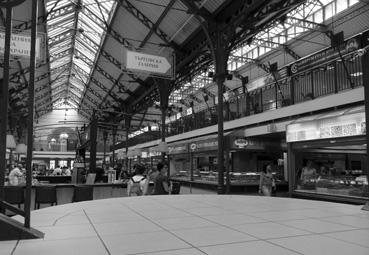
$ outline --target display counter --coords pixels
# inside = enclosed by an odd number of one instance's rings
[[[38,182],[45,182],[54,184],[61,183],[71,183],[71,176],[53,176],[51,175],[47,176],[43,175],[39,175],[32,178],[37,179]]]
[[[127,196],[126,186],[127,188],[127,182],[119,182],[115,183],[96,183],[92,185],[87,185],[93,187],[93,200],[99,199],[103,199],[117,197],[122,197]],[[58,205],[71,203],[72,201],[75,184],[38,184],[36,185],[32,185],[31,198],[31,209],[34,210],[35,192],[35,186],[49,186],[51,185],[56,187],[57,197],[57,203]],[[41,204],[41,208],[51,206],[48,204]],[[83,183],[78,185],[84,185]]]
[[[260,173],[256,172],[231,172],[230,175],[230,192],[238,193],[241,192],[249,192],[251,193],[258,192],[260,176]],[[171,180],[180,182],[185,185],[212,190],[216,190],[218,185],[218,176],[216,172],[200,172],[199,174],[195,174],[193,180],[188,176],[183,173],[179,175],[171,177]],[[277,191],[288,191],[288,184],[287,182],[276,177]],[[226,182],[226,176],[225,179],[225,184]]]
[[[319,177],[315,179],[310,179],[304,183],[300,182],[297,186],[294,192],[296,194],[305,194],[303,195],[311,194],[315,194],[315,197],[318,198],[320,194],[322,197],[329,198],[333,196],[341,196],[336,200],[341,201],[348,198],[353,201],[357,201],[361,203],[369,197],[369,192],[368,183],[365,175],[356,176],[347,176],[335,177],[331,176],[327,177]]]

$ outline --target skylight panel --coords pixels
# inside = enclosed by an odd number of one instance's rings
[[[56,82],[57,86],[70,83],[69,94],[73,87],[75,92],[74,99],[78,101],[83,96],[83,92],[92,70],[94,61],[97,55],[106,24],[109,19],[109,15],[114,9],[116,4],[116,0],[104,0],[100,1],[92,0],[52,0],[46,2],[46,10],[51,13],[48,19],[49,53],[51,61],[50,68],[55,69],[73,61],[68,70],[63,70],[66,74],[59,72],[52,73],[53,78],[58,80]],[[58,88],[54,86],[51,88]]]
[[[83,43],[78,40],[76,40],[75,45],[76,48],[83,53],[88,57],[91,59],[93,59],[96,51],[87,45]]]
[[[49,29],[52,28],[59,27],[67,29],[71,27],[69,27],[74,21],[74,13],[72,13],[65,15],[61,16],[48,20],[48,25]]]
[[[68,5],[72,2],[69,0],[49,0],[48,2],[47,0],[46,7],[47,11],[50,11],[52,8],[57,9],[53,7],[56,6],[57,6],[57,8],[63,7]]]
[[[80,59],[78,58],[74,58],[73,62],[80,68],[87,73],[90,73],[91,69],[91,67],[86,63]]]

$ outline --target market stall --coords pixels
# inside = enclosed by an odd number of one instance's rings
[[[337,200],[349,202],[361,202],[367,200],[369,196],[368,185],[367,154],[367,148],[365,135],[366,131],[366,127],[364,107],[360,106],[302,118],[287,127],[287,135],[289,162],[290,190],[293,195],[314,198]]]

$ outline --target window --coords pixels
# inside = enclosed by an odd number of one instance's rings
[[[55,160],[50,160],[50,169],[55,169]]]

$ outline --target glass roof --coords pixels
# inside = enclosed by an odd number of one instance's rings
[[[61,107],[68,108],[72,107],[77,108],[86,88],[87,83],[89,79],[87,75],[91,75],[97,53],[102,41],[108,23],[109,17],[115,8],[116,0],[107,0],[103,1],[93,0],[49,0],[46,4],[46,9],[48,13],[47,23],[48,31],[48,39],[50,62],[52,97],[53,108]]]

